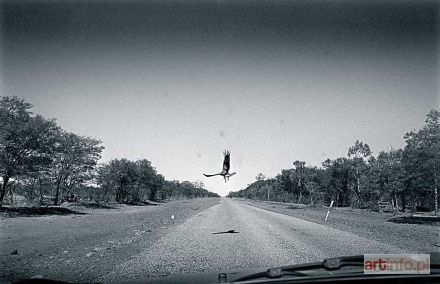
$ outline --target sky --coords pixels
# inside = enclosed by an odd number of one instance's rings
[[[440,107],[439,76],[439,1],[240,1],[81,1],[8,1],[1,1],[1,26],[0,95],[22,97],[34,106],[33,111],[49,118],[56,118],[59,125],[68,131],[100,139],[105,147],[102,163],[114,158],[147,159],[168,179],[203,181],[207,189],[223,195],[243,188],[254,180],[258,172],[272,178],[283,169],[291,167],[294,160],[305,160],[309,165],[320,166],[325,159],[346,156],[349,147],[358,139],[369,144],[374,154],[392,148],[404,147],[404,133],[423,127],[426,113],[431,109]],[[221,170],[225,148],[231,150],[231,171],[238,173],[226,184],[221,177],[206,178],[201,173],[216,173]]]

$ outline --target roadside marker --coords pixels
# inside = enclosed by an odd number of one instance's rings
[[[332,206],[334,202],[333,200],[332,200],[330,205],[328,209],[328,211],[326,215],[325,222],[327,221],[329,215],[330,209]]]

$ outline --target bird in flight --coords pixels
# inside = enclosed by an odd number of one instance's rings
[[[223,153],[224,157],[223,166],[223,168],[221,172],[216,174],[204,174],[204,176],[209,177],[220,175],[224,177],[225,183],[232,176],[236,174],[236,172],[230,173],[229,174],[230,164],[230,154],[229,150],[225,150]]]

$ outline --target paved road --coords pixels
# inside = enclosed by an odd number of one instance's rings
[[[401,249],[353,234],[289,216],[256,208],[234,200],[223,198],[219,204],[211,207],[188,219],[152,245],[144,248],[142,252],[132,259],[114,267],[113,272],[97,280],[123,280],[139,278],[158,277],[173,274],[213,271],[230,271],[246,269],[264,268],[275,266],[308,262],[321,260],[328,257],[369,253],[408,253]],[[233,230],[237,233],[220,233]]]

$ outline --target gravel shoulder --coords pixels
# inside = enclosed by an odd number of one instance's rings
[[[436,224],[418,224],[396,223],[390,221],[398,217],[390,213],[383,213],[344,208],[333,208],[326,223],[325,218],[328,208],[315,208],[302,205],[275,202],[259,201],[244,199],[233,199],[243,203],[255,207],[294,217],[351,233],[387,244],[409,251],[416,253],[423,253],[436,252],[440,251],[440,227]]]
[[[44,276],[45,278],[75,281],[90,281],[110,272],[117,265],[127,261],[139,253],[143,249],[151,245],[174,228],[196,214],[220,202],[220,198],[206,198],[204,199],[178,200],[154,206],[120,206],[115,209],[96,209],[75,207],[75,211],[80,211],[87,214],[59,215],[32,217],[1,217],[0,222],[0,279],[14,281],[35,276]]]

